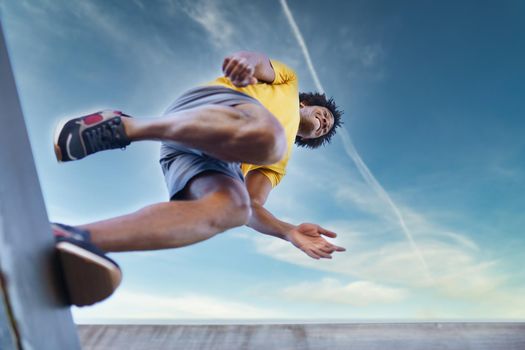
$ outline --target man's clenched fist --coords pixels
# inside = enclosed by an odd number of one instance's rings
[[[224,74],[235,86],[240,87],[244,87],[248,85],[255,84],[259,81],[254,77],[255,69],[255,65],[245,58],[234,55],[227,57],[224,60],[222,68]]]

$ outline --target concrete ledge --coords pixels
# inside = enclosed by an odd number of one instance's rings
[[[78,325],[83,350],[99,350],[106,349],[119,350],[146,349],[151,350],[166,349],[203,350],[209,349],[220,350],[271,350],[275,349],[284,350],[292,349],[303,350],[317,349],[342,350],[352,349],[375,350],[420,350],[521,350],[525,349],[525,323],[491,323],[487,322],[479,323],[430,322],[426,323],[359,323],[337,324],[295,324],[225,325]]]

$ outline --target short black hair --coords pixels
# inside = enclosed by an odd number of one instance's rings
[[[343,123],[342,118],[343,111],[336,105],[334,99],[332,98],[327,99],[325,94],[314,92],[316,93],[299,93],[299,101],[308,106],[315,106],[326,107],[330,111],[334,118],[334,124],[328,133],[320,137],[311,139],[304,139],[296,135],[295,144],[299,146],[314,149],[329,143],[336,132],[336,128],[340,127]]]

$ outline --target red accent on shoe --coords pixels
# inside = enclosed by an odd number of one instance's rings
[[[99,114],[93,114],[83,118],[84,123],[87,125],[89,125],[97,123],[103,120],[103,117]]]
[[[69,232],[65,231],[63,231],[57,228],[54,228],[52,229],[54,236],[69,237],[72,235]]]

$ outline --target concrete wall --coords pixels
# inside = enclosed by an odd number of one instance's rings
[[[410,323],[384,324],[369,323],[359,324],[247,325],[78,325],[83,350],[101,350],[105,349],[120,350],[146,349],[151,350],[181,349],[188,350],[314,350],[346,350],[350,349],[371,350],[505,350],[525,350],[525,323]]]
[[[79,344],[69,307],[66,305],[56,257],[54,250],[54,240],[52,236],[23,117],[0,22],[0,274],[2,278],[2,287],[0,293],[3,302],[0,308],[0,344],[3,349],[20,348],[24,350],[44,350],[79,349]],[[17,334],[15,342],[9,340],[12,334]],[[38,145],[38,147],[52,147],[51,140],[49,145]]]

